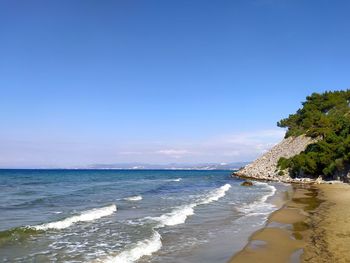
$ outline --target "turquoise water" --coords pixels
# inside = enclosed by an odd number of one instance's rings
[[[240,186],[241,180],[230,178],[232,171],[175,171],[153,170],[132,171],[128,170],[0,170],[0,261],[5,262],[192,262],[226,262],[234,252],[242,248],[250,234],[264,223],[268,214],[276,208],[270,201],[276,190],[286,188],[282,185],[259,183],[250,188]]]

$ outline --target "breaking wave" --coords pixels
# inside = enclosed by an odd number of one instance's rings
[[[166,226],[172,226],[184,223],[188,217],[194,214],[194,208],[197,206],[211,203],[212,202],[217,201],[225,195],[226,191],[231,188],[231,184],[225,184],[219,188],[212,191],[207,194],[201,198],[198,201],[191,204],[180,206],[176,208],[172,211],[168,213],[162,215],[158,217],[149,217],[147,218],[159,222],[158,228]]]
[[[206,196],[203,199],[199,204],[208,204],[212,202],[217,201],[221,198],[225,196],[227,190],[228,191],[231,187],[231,185],[230,184],[226,184],[220,187],[221,188],[216,189],[211,192]]]
[[[33,229],[25,227],[18,227],[14,228],[3,231],[0,232],[0,245],[1,245],[7,242],[15,240],[20,240],[30,236],[33,235],[37,234],[41,232],[40,230]]]
[[[91,221],[110,215],[118,210],[115,204],[104,207],[88,210],[83,212],[79,215],[72,216],[62,220],[43,224],[31,226],[26,227],[28,228],[35,229],[35,230],[62,229],[67,228],[74,224],[74,223]]]
[[[174,179],[171,181],[175,182],[179,182],[183,179],[181,178],[176,178],[178,179]]]
[[[124,200],[129,201],[139,201],[143,199],[144,198],[140,195],[135,195],[137,196],[132,196],[124,198]]]
[[[122,252],[114,257],[109,257],[105,260],[102,262],[107,263],[131,263],[136,261],[142,257],[145,256],[149,256],[157,251],[162,247],[161,236],[157,231],[154,231],[153,235],[150,239],[146,239],[142,241],[137,242],[135,245],[128,249]]]
[[[273,210],[275,210],[276,206],[270,203],[265,202],[276,193],[276,188],[273,186],[266,183],[261,182],[257,182],[254,184],[264,186],[268,191],[268,193],[263,196],[255,202],[238,207],[238,210],[242,212],[248,216],[262,215],[266,215],[270,214]]]
[[[226,184],[216,189],[211,191],[207,194],[202,197],[196,202],[187,205],[183,205],[175,208],[170,212],[162,215],[158,217],[145,217],[148,219],[158,222],[153,231],[154,231],[153,235],[150,239],[146,239],[142,241],[137,242],[134,246],[128,249],[113,257],[109,257],[105,260],[102,261],[105,263],[131,263],[136,261],[144,256],[149,256],[154,253],[158,251],[162,246],[161,236],[155,229],[160,228],[167,226],[173,226],[184,223],[188,217],[194,214],[194,208],[197,206],[207,204],[216,201],[225,196],[226,191],[231,188],[231,184]]]
[[[149,217],[147,218],[159,222],[159,225],[157,225],[157,229],[158,228],[166,226],[172,226],[184,223],[186,221],[187,217],[194,214],[194,210],[193,208],[198,205],[196,204],[189,204],[191,205],[187,205],[181,206],[168,213],[162,215],[158,217]]]

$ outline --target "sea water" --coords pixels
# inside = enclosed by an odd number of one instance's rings
[[[251,187],[240,186],[242,180],[231,178],[232,171],[129,170],[0,170],[0,262],[114,262],[118,263],[131,262],[163,262],[167,263],[182,262],[211,262],[227,262],[233,254],[243,248],[251,234],[265,223],[269,214],[277,208],[271,201],[276,191],[284,191],[286,186],[279,184],[256,183]]]

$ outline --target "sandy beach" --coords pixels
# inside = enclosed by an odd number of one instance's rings
[[[305,248],[305,252],[302,258],[304,262],[350,262],[350,252],[349,248],[350,240],[350,210],[349,206],[350,198],[350,186],[346,184],[336,184],[332,185],[318,185],[319,193],[319,197],[324,201],[316,211],[311,218],[312,226],[310,239]]]
[[[323,184],[306,186],[300,185],[293,185],[293,191],[289,195],[286,202],[282,208],[271,214],[264,228],[260,229],[251,236],[248,243],[243,250],[235,254],[229,263],[267,262],[350,262],[350,252],[347,247],[350,242],[350,210],[348,205],[350,201],[350,186],[343,184],[337,184],[327,185]]]

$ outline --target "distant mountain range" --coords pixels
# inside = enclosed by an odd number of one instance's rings
[[[174,163],[166,164],[158,164],[136,163],[130,163],[108,164],[97,164],[91,165],[86,168],[90,169],[128,169],[139,170],[146,169],[151,170],[149,169],[172,170],[236,170],[244,166],[250,162],[235,162],[233,163],[211,163],[189,164]]]

